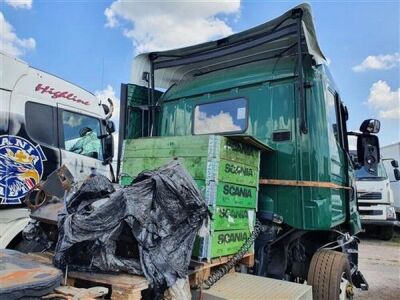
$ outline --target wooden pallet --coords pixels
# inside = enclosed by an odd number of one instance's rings
[[[78,292],[77,283],[81,283],[83,282],[92,286],[105,286],[111,289],[111,299],[116,300],[128,299],[129,300],[137,300],[141,299],[141,291],[148,289],[148,283],[145,277],[126,274],[108,274],[102,273],[80,272],[71,271],[67,273],[66,287],[69,287],[67,292]],[[233,256],[227,256],[225,257],[217,258],[213,259],[209,262],[201,262],[192,260],[189,267],[189,280],[191,288],[198,288],[208,277],[215,269],[228,262],[228,260]],[[52,265],[52,253],[30,253],[31,258],[40,263]],[[238,264],[240,264],[251,268],[254,264],[254,253],[247,253]],[[231,272],[235,271],[233,268]]]
[[[189,266],[189,280],[191,288],[199,288],[204,281],[211,275],[213,271],[222,265],[228,262],[233,256],[228,256],[224,257],[212,259],[210,262],[200,262],[192,260]],[[254,264],[254,253],[248,253],[241,259],[238,265],[243,265],[247,267],[252,267]],[[233,268],[230,272],[231,273],[236,271]]]
[[[48,299],[49,300],[61,300],[59,299],[68,300],[73,300],[77,299],[82,300],[90,300],[99,298],[103,299],[109,292],[108,288],[102,287],[94,287],[86,289],[87,288],[77,288],[70,286],[59,286],[50,294],[41,297],[42,300]]]
[[[70,287],[69,292],[74,292],[77,284],[83,282],[87,285],[92,286],[103,286],[111,288],[111,300],[120,300],[124,299],[131,300],[137,300],[141,299],[141,291],[148,289],[148,282],[145,277],[141,276],[125,274],[111,274],[87,272],[78,272],[72,271],[67,273],[66,286]],[[40,263],[52,265],[52,254],[48,253],[30,253],[31,258]]]
[[[141,292],[148,288],[148,283],[145,277],[140,276],[124,274],[116,274],[116,275],[96,273],[80,272],[68,272],[67,285],[70,286],[75,286],[77,282],[82,281],[88,282],[91,284],[103,286],[111,286],[111,300],[120,300],[124,299],[131,300],[137,300],[141,299]]]

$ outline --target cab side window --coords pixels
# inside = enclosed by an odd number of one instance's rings
[[[101,135],[101,130],[100,121],[96,118],[73,112],[63,110],[61,111],[62,129],[62,139],[61,144],[64,149],[68,151],[83,155],[101,160],[103,159],[102,144],[101,139],[97,138]]]
[[[201,134],[224,133],[235,133],[244,132],[247,128],[248,119],[247,104],[247,100],[244,98],[237,98],[239,99],[234,99],[215,102],[196,105],[194,112],[193,131],[194,135]]]
[[[337,93],[330,90],[328,90],[328,113],[329,125],[333,132],[336,142],[342,150],[348,150],[347,132],[346,117],[347,112]]]
[[[340,144],[339,134],[339,130],[337,122],[337,115],[336,108],[335,95],[330,91],[328,91],[328,100],[327,98],[328,104],[327,102],[328,110],[329,126],[331,126],[331,128],[334,134],[336,141],[336,142]]]
[[[45,144],[51,146],[57,147],[57,125],[56,109],[48,105],[41,104],[33,102],[26,102],[25,107],[25,120],[26,130],[29,136],[34,140],[40,144]]]
[[[336,102],[335,95],[329,88],[326,92],[326,107],[328,131],[328,139],[331,156],[331,160],[332,159],[337,162],[340,162],[340,156],[341,148],[340,143],[339,128],[337,120],[336,109]]]

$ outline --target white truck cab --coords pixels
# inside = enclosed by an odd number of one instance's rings
[[[49,174],[62,165],[66,165],[77,181],[82,180],[89,174],[94,172],[104,175],[113,180],[114,176],[111,164],[113,155],[113,149],[112,132],[114,127],[112,122],[108,120],[110,116],[109,108],[103,104],[91,93],[62,79],[29,66],[27,63],[0,52],[0,229],[0,249],[16,245],[19,241],[21,231],[29,221],[29,215],[23,201],[27,193],[33,189],[41,180],[45,180]]]
[[[357,201],[362,225],[368,231],[375,231],[381,239],[390,240],[393,235],[393,227],[398,225],[394,204],[393,192],[390,186],[390,181],[382,159],[378,166],[377,174],[371,174],[363,167],[357,169],[355,173],[356,175]]]
[[[400,161],[400,142],[395,142],[395,143],[381,147],[381,153],[384,158],[384,164],[387,170],[389,170],[393,167],[393,161]],[[395,174],[400,172],[393,171],[395,172],[387,172],[390,180],[391,188],[393,192],[394,201],[394,205],[396,212],[398,220],[400,220],[400,182],[398,178],[400,176]]]

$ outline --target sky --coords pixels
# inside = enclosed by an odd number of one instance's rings
[[[133,57],[143,51],[163,50],[185,46],[215,39],[256,26],[280,15],[303,1],[266,1],[226,0],[168,1],[107,1],[93,0],[79,1],[0,0],[0,49],[20,58],[35,67],[77,84],[103,98],[111,97],[118,103],[121,83],[129,83]],[[328,60],[330,69],[339,88],[341,97],[349,109],[349,129],[357,130],[364,119],[375,118],[381,119],[380,146],[400,142],[400,1],[308,1],[312,6],[319,44]]]

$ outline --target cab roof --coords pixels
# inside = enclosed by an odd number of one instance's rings
[[[167,89],[173,84],[204,74],[232,67],[279,57],[292,56],[297,53],[297,42],[300,33],[302,53],[311,54],[317,64],[323,64],[326,60],[318,44],[315,31],[310,4],[301,4],[274,19],[263,24],[245,31],[217,40],[179,49],[156,52],[143,53],[134,58],[132,73],[132,83],[142,86],[149,85],[142,73],[154,71],[155,88]]]

